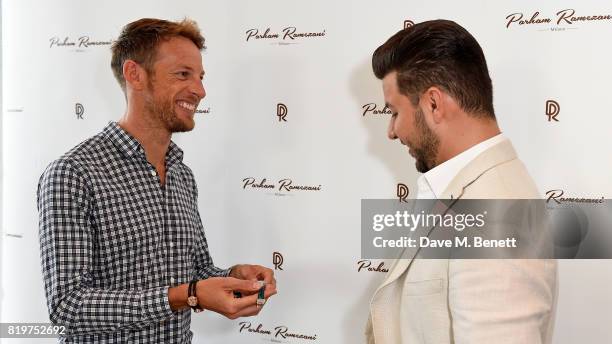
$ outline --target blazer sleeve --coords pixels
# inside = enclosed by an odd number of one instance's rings
[[[488,343],[509,344],[529,343],[534,344],[545,343],[554,322],[554,302],[556,293],[557,267],[556,260],[514,259],[485,260],[481,259],[465,260],[455,259],[449,261],[449,305],[452,321],[453,343],[460,344]]]

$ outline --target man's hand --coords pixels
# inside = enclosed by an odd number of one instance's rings
[[[235,319],[241,317],[257,315],[262,308],[256,305],[257,293],[259,286],[257,282],[229,277],[212,277],[204,280],[200,280],[197,284],[197,294],[199,304],[202,308],[216,312],[225,316],[230,319]],[[240,298],[235,298],[233,292],[236,291],[240,292],[244,295],[250,295]]]
[[[274,277],[274,273],[271,269],[258,265],[252,265],[243,264],[237,265],[232,268],[229,276],[232,277],[243,280],[255,281],[262,280],[265,282],[265,296],[266,300],[271,296],[277,293],[276,285],[276,281]],[[258,290],[251,293],[243,293],[243,295],[250,295],[257,292]]]

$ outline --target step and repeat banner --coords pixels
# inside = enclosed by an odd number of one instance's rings
[[[240,262],[262,264],[275,270],[279,292],[257,317],[229,320],[209,311],[193,316],[194,343],[362,343],[370,297],[389,267],[388,261],[360,259],[360,201],[367,198],[415,197],[417,176],[413,160],[405,149],[385,136],[390,113],[384,106],[381,84],[371,73],[370,61],[373,50],[398,30],[422,21],[441,18],[457,21],[475,36],[485,52],[494,86],[495,109],[503,132],[511,139],[545,197],[557,203],[570,198],[612,198],[610,81],[612,77],[612,3],[600,1],[446,1],[431,3],[412,1],[154,1],[59,1],[8,0],[2,2],[3,101],[2,124],[3,173],[0,304],[0,322],[47,322],[48,318],[39,263],[38,224],[35,197],[38,179],[47,164],[124,113],[124,97],[110,70],[110,46],[125,24],[145,16],[176,20],[188,17],[197,21],[206,38],[207,49],[203,54],[207,95],[197,110],[195,131],[173,137],[185,152],[185,162],[193,169],[200,190],[199,205],[214,262],[224,268]],[[612,261],[561,261],[555,343],[600,343],[610,336]],[[12,339],[10,343],[30,343],[32,339]]]

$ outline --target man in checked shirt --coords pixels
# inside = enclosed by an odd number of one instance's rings
[[[49,165],[41,177],[37,191],[39,213],[41,261],[50,318],[53,323],[66,326],[66,335],[59,339],[62,343],[190,343],[192,338],[190,329],[191,307],[214,311],[231,319],[258,314],[261,308],[257,303],[258,280],[266,281],[265,299],[276,293],[276,284],[272,270],[258,265],[236,265],[226,270],[216,267],[210,257],[197,205],[198,190],[191,170],[182,162],[183,152],[171,139],[172,133],[191,131],[194,127],[194,113],[200,100],[205,97],[201,52],[205,41],[194,21],[174,22],[155,19],[142,19],[126,25],[112,48],[111,68],[126,96],[127,109],[120,121],[109,123],[103,131],[80,144]],[[195,283],[195,296],[188,306],[188,285]],[[243,298],[233,297],[239,291]]]

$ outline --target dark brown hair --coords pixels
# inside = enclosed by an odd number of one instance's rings
[[[111,68],[115,77],[125,93],[125,79],[123,75],[123,65],[126,60],[130,59],[141,65],[148,73],[152,73],[157,47],[160,42],[177,36],[181,36],[191,40],[200,50],[204,49],[205,40],[200,31],[195,21],[186,18],[179,22],[175,22],[151,18],[144,18],[127,24],[124,28],[118,38],[113,44],[111,48],[112,53]]]
[[[479,44],[469,32],[455,22],[446,20],[433,20],[420,23],[400,31],[390,38],[373,52],[372,63],[373,71],[377,78],[382,79],[391,72],[396,71],[398,87],[401,93],[409,97],[414,105],[417,105],[420,95],[433,85],[439,87],[452,96],[463,110],[475,116],[482,117],[495,118],[493,106],[492,84],[483,51]]]

